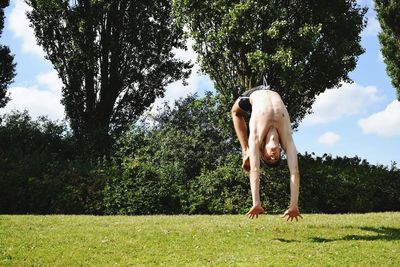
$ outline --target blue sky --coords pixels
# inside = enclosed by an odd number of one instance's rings
[[[314,113],[306,117],[300,125],[299,129],[294,133],[294,139],[299,152],[313,152],[319,156],[326,154],[352,157],[357,155],[373,164],[380,164],[389,165],[394,161],[400,164],[400,102],[396,100],[395,90],[386,72],[377,36],[380,29],[373,6],[372,0],[358,0],[359,5],[370,7],[367,15],[369,24],[362,34],[362,45],[366,51],[359,59],[357,67],[350,75],[355,83],[349,84],[344,84],[338,89],[330,89],[319,95],[313,106]],[[21,110],[27,109],[33,118],[43,115],[55,120],[62,120],[64,116],[64,107],[60,104],[61,96],[61,83],[50,62],[45,59],[43,51],[35,43],[35,38],[27,20],[25,14],[27,7],[22,0],[14,0],[6,10],[6,23],[0,43],[9,46],[17,63],[17,75],[9,90],[12,99],[6,107],[0,110],[0,115],[15,109]],[[193,72],[188,81],[189,86],[183,86],[181,82],[177,82],[168,86],[165,98],[156,101],[156,105],[166,100],[170,101],[194,92],[201,94],[205,91],[213,91],[213,85],[207,76],[202,76],[197,73],[199,67],[195,65]],[[190,48],[189,51],[177,51],[177,56],[195,61],[196,55]]]

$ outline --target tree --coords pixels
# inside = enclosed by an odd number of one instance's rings
[[[340,85],[340,81],[349,81],[348,72],[355,68],[357,57],[364,52],[360,44],[360,33],[365,26],[363,18],[367,9],[361,9],[354,0],[317,1],[237,0],[173,0],[173,9],[178,22],[186,26],[189,32],[189,36],[195,40],[194,50],[198,53],[201,70],[208,74],[214,82],[217,90],[226,97],[226,103],[230,104],[241,92],[262,83],[263,74],[268,73],[268,82],[283,97],[295,126],[308,112],[317,95],[326,89]]]
[[[15,76],[15,68],[16,64],[12,62],[14,58],[11,54],[9,48],[6,46],[0,45],[0,108],[4,107],[9,100],[9,98],[7,95],[7,90],[8,86],[12,83]],[[0,38],[4,27],[4,10],[9,4],[9,0],[0,0]]]
[[[173,48],[185,48],[181,38],[182,30],[177,27],[170,13],[171,8],[168,0],[138,0],[134,1],[122,0],[115,1],[103,0],[26,0],[33,9],[28,16],[34,28],[38,42],[44,49],[48,58],[54,65],[63,83],[63,102],[74,133],[88,144],[94,145],[92,151],[109,147],[109,133],[119,132],[142,113],[158,97],[162,97],[165,91],[165,86],[173,81],[188,77],[190,64],[174,58]]]
[[[398,101],[400,98],[400,2],[395,0],[375,0],[375,4],[378,17],[382,30],[379,34],[379,37],[381,45],[381,49],[384,59],[384,61],[387,67],[387,71],[392,80],[393,85],[397,90]]]

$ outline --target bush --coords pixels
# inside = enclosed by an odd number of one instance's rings
[[[329,155],[324,155],[319,158],[307,153],[300,156],[301,176],[301,192],[300,197],[304,212],[342,213],[357,212],[398,211],[400,206],[400,195],[399,191],[400,179],[400,171],[394,163],[389,170],[386,166],[375,166],[357,157],[352,158],[342,157],[333,158]]]
[[[14,112],[3,117],[0,127],[0,213],[34,213],[38,214],[59,213],[88,213],[97,214],[102,213],[102,199],[101,195],[104,179],[101,172],[101,164],[88,162],[84,158],[80,157],[79,150],[75,143],[74,139],[68,131],[66,125],[51,121],[45,118],[41,118],[36,121],[32,120],[26,111],[24,112]]]
[[[193,180],[191,184],[189,202],[190,204],[189,213],[196,214],[232,214],[245,213],[252,206],[251,194],[249,186],[249,180],[247,174],[239,168],[241,162],[240,155],[229,155],[224,163],[211,170],[203,170],[201,174]]]
[[[156,166],[148,163],[137,158],[126,158],[122,165],[121,171],[114,170],[113,174],[109,176],[104,189],[104,205],[106,214],[127,214],[131,215],[144,214],[175,214],[181,212],[180,195],[182,191],[179,181],[175,180],[173,166]]]
[[[33,122],[26,112],[9,114],[3,117],[0,126],[0,213],[21,213],[128,214],[244,214],[252,205],[248,174],[240,170],[241,160],[239,146],[230,123],[228,111],[220,109],[219,99],[209,94],[202,98],[190,96],[177,102],[173,108],[166,106],[149,121],[138,122],[127,132],[115,139],[112,158],[92,160],[82,155],[78,144],[65,125],[42,118]],[[336,157],[325,155],[320,157],[307,153],[299,156],[301,181],[299,205],[303,213],[330,213],[400,211],[400,172],[395,163],[390,167],[370,164],[358,158]],[[267,213],[280,213],[287,208],[290,200],[290,172],[284,159],[278,168],[261,168],[260,196]]]

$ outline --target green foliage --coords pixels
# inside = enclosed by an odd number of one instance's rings
[[[390,168],[378,165],[372,165],[365,161],[357,157],[352,158],[342,157],[332,158],[329,154],[322,157],[314,157],[310,154],[300,155],[301,179],[301,189],[300,200],[302,204],[304,212],[314,212],[337,213],[377,211],[390,211],[397,210],[400,205],[400,197],[398,194],[398,185],[400,181],[400,169],[397,168],[395,162]]]
[[[0,108],[4,107],[9,100],[9,98],[7,95],[7,90],[8,86],[12,83],[15,76],[15,68],[16,64],[13,61],[14,57],[7,46],[0,45]],[[9,0],[0,0],[0,38],[2,33],[4,25],[4,10],[9,4]]]
[[[176,101],[174,108],[166,105],[156,114],[147,118],[143,121],[139,122],[118,141],[115,150],[115,159],[119,164],[120,173],[111,180],[111,185],[107,189],[108,203],[112,200],[115,194],[129,200],[128,203],[146,202],[143,207],[149,207],[139,211],[133,207],[129,207],[129,213],[141,214],[150,212],[161,213],[169,213],[194,212],[190,196],[194,194],[192,185],[198,182],[198,177],[203,171],[212,170],[221,163],[225,155],[237,150],[237,146],[232,145],[233,138],[227,138],[232,135],[231,130],[226,127],[229,113],[219,108],[217,98],[208,92],[204,98],[199,98],[192,96]],[[146,192],[136,193],[132,192],[129,197],[123,196],[128,188],[136,192],[140,188],[145,188],[144,184],[148,186],[150,191],[155,193],[150,197],[142,197]],[[107,212],[112,214],[124,212],[126,208],[111,204],[106,204]],[[171,196],[169,200],[164,196],[167,192]],[[163,209],[153,207],[163,205]],[[159,199],[167,203],[162,204]],[[169,208],[165,205],[173,205]],[[130,168],[131,164],[134,168]]]
[[[57,213],[94,214],[243,214],[252,206],[248,174],[241,170],[241,154],[229,118],[229,112],[223,108],[218,97],[208,93],[203,97],[190,96],[176,102],[174,106],[165,105],[160,111],[132,125],[131,129],[116,139],[111,159],[90,160],[81,155],[79,145],[64,125],[42,118],[34,122],[26,113],[15,113],[4,116],[0,128],[0,213],[36,213],[40,214]],[[358,158],[336,157],[326,155],[322,157],[306,154],[298,156],[301,178],[300,197],[300,208],[303,213],[337,213],[383,211],[398,211],[400,206],[400,172],[395,163],[389,167],[371,164]],[[279,167],[274,168],[262,167],[260,187],[261,200],[267,213],[280,213],[286,209],[290,199],[288,163],[283,159]]]
[[[36,177],[40,175],[46,162],[52,162],[59,152],[60,147],[59,145],[60,141],[59,136],[61,129],[49,124],[46,126],[38,122],[32,122],[26,111],[25,113],[15,113],[5,117],[0,132],[0,164],[1,174],[0,178],[1,182],[1,206],[0,210],[4,212],[24,212],[30,210],[32,201],[30,195],[32,187],[28,186],[29,182],[37,183]],[[44,132],[40,129],[42,125],[45,127]],[[44,180],[43,183],[44,187],[46,183]],[[41,203],[38,207],[40,210]]]
[[[188,77],[190,64],[174,58],[173,49],[185,47],[181,39],[182,30],[176,26],[170,14],[170,4],[168,0],[139,0],[97,1],[91,0],[79,1],[57,0],[28,0],[27,2],[32,8],[28,16],[34,28],[38,42],[44,49],[48,58],[53,64],[63,83],[63,104],[75,135],[82,140],[91,153],[96,152],[105,153],[110,146],[109,133],[120,132],[137,118],[156,98],[164,96],[165,86],[174,81]]]
[[[290,191],[289,180],[290,174],[288,169],[286,160],[282,160],[279,166],[273,168],[269,168],[266,164],[261,172],[260,183],[260,195],[264,204],[267,213],[281,213],[286,210],[289,204],[290,196]],[[301,191],[302,189],[302,183],[301,185]],[[301,206],[304,203],[300,203]]]
[[[393,85],[397,90],[398,99],[400,100],[400,2],[396,0],[375,0],[375,4],[378,17],[382,30],[379,34],[379,38],[381,43],[381,49],[384,60],[387,67],[387,71],[392,80]]]
[[[241,92],[262,82],[262,76],[267,73],[269,82],[275,90],[279,92],[287,106],[294,126],[309,112],[316,96],[326,89],[339,85],[342,80],[349,81],[348,72],[355,68],[357,57],[364,52],[360,45],[360,34],[365,26],[363,19],[366,10],[358,7],[355,0],[315,1],[277,1],[255,0],[238,1],[224,0],[219,1],[207,0],[173,0],[174,13],[179,23],[186,26],[189,32],[189,36],[195,40],[194,50],[198,53],[202,71],[208,74],[214,82],[217,90],[225,97],[224,101],[226,105],[231,105]]]
[[[193,214],[241,214],[246,213],[249,207],[251,207],[251,196],[248,178],[246,174],[238,169],[238,163],[240,163],[240,154],[228,155],[224,162],[212,170],[203,170],[202,172],[191,185],[189,198],[190,206],[189,212]]]
[[[102,192],[104,177],[101,172],[98,164],[89,162],[78,156],[76,143],[66,129],[65,125],[52,122],[45,118],[33,121],[26,112],[20,113],[14,113],[4,116],[0,128],[0,213],[37,213],[41,214],[54,213],[91,213],[96,214],[101,212]]]
[[[233,133],[230,128],[229,114],[220,103],[220,99],[210,94],[202,98],[191,96],[177,101],[174,107],[166,106],[146,122],[137,123],[120,141],[116,153],[121,174],[114,176],[110,183],[112,189],[107,192],[109,197],[107,213],[119,214],[127,212],[124,205],[131,205],[129,214],[144,214],[148,208],[155,213],[223,214],[231,214],[244,213],[251,205],[250,189],[247,174],[240,169],[241,160],[239,146]],[[301,180],[300,206],[304,212],[316,212],[335,213],[398,210],[400,197],[397,190],[400,176],[400,170],[394,165],[389,169],[383,166],[375,166],[356,158],[333,158],[326,154],[322,158],[306,154],[299,156]],[[279,213],[288,207],[290,193],[289,184],[290,175],[285,159],[278,168],[264,167],[261,176],[261,198],[268,213]],[[164,196],[165,192],[169,192],[176,209],[164,208],[164,212],[151,207],[160,206],[160,196]],[[139,205],[147,208],[141,211],[135,210],[131,203],[140,203],[141,200],[147,203]],[[140,184],[148,188],[152,197],[143,194]],[[118,195],[118,201],[113,200],[114,195]],[[123,206],[113,206],[113,201]],[[134,165],[133,169],[125,161]]]
[[[146,214],[174,214],[180,212],[180,195],[181,191],[179,182],[174,179],[178,178],[169,172],[169,166],[158,166],[152,165],[135,158],[126,158],[121,167],[121,173],[115,171],[113,175],[109,176],[104,191],[104,205],[106,214],[127,214],[131,215]]]

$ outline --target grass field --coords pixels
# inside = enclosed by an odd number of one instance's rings
[[[103,217],[87,216],[0,216],[0,266],[7,266],[157,266],[161,265],[170,266],[391,266],[400,266],[400,213],[372,213],[356,215],[304,215],[304,220],[297,222],[286,222],[277,215],[265,215],[251,221],[242,215],[224,216],[108,216]]]

